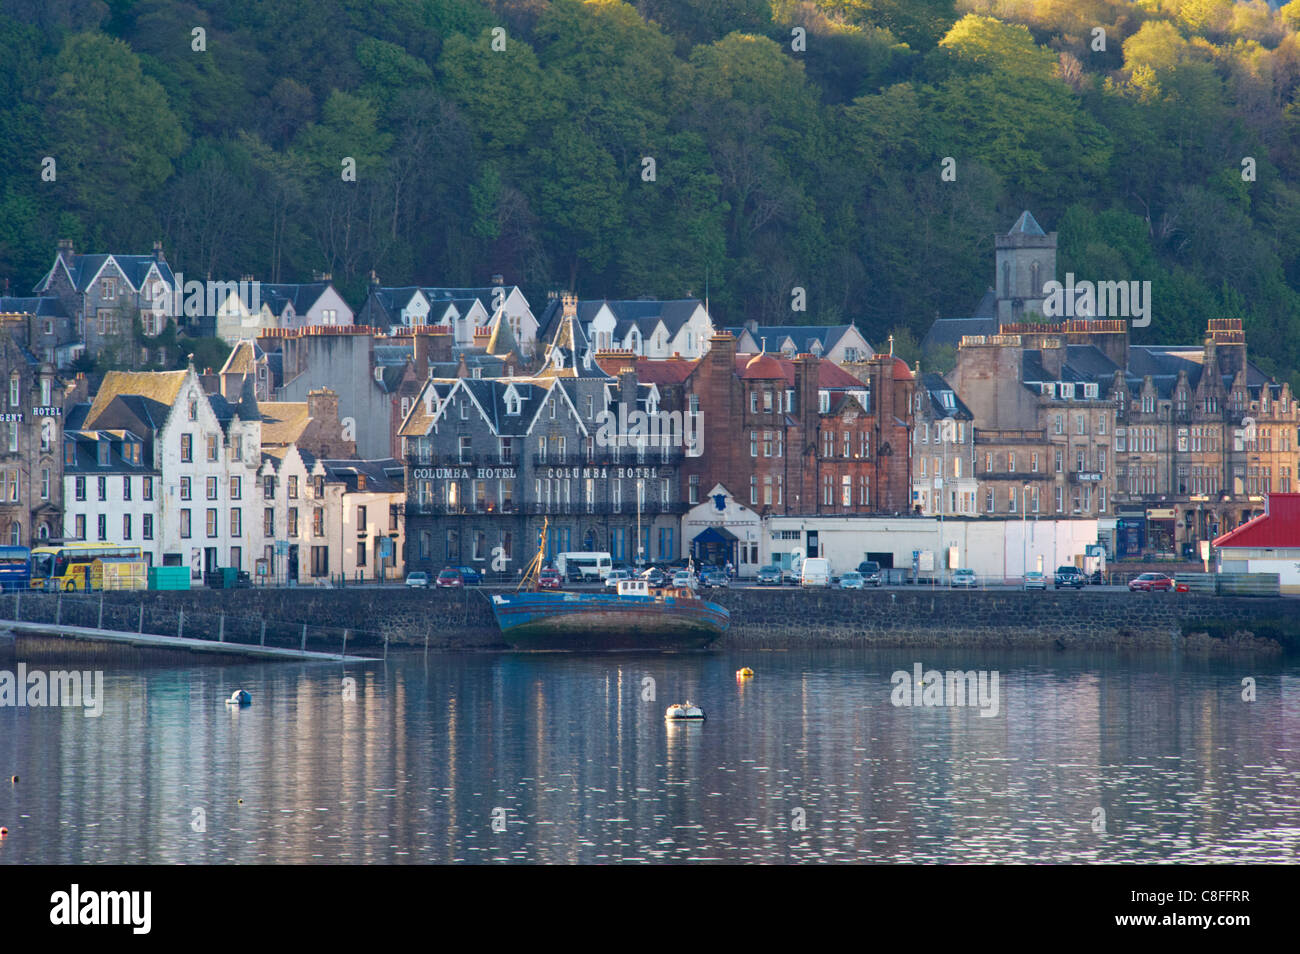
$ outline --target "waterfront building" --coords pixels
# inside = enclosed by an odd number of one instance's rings
[[[469,565],[489,572],[518,573],[531,556],[544,519],[549,521],[548,558],[561,551],[609,551],[616,563],[676,560],[680,544],[680,469],[684,448],[634,425],[638,413],[646,420],[671,420],[655,385],[639,383],[632,371],[611,377],[581,348],[581,335],[570,325],[566,334],[558,335],[539,373],[524,377],[431,379],[425,383],[401,429],[406,470],[406,568],[435,572],[443,566]]]
[[[220,566],[248,569],[249,548],[260,545],[249,520],[260,454],[261,419],[250,387],[236,404],[206,395],[193,366],[182,372],[109,372],[91,402],[71,409],[63,436],[65,509],[63,535],[69,539],[139,544],[151,565],[189,565],[196,579]]]
[[[1226,573],[1277,573],[1282,593],[1300,593],[1300,492],[1275,492],[1264,495],[1264,512],[1213,541],[1216,571]]]
[[[68,394],[52,363],[40,359],[33,346],[41,337],[39,320],[29,313],[21,314],[0,314],[0,545],[31,546],[60,535],[63,491],[61,445],[64,404]]]
[[[1004,335],[963,337],[958,351],[956,367],[945,379],[968,405],[974,421],[974,476],[978,482],[976,512],[991,516],[1060,516],[1109,517],[1113,512],[1116,485],[1115,440],[1118,401],[1107,389],[1105,378],[1114,367],[1098,340],[1072,343],[1075,339],[1096,339],[1124,331],[1122,322],[1071,323],[1066,327],[1028,324],[1003,326]]]
[[[806,353],[791,360],[769,354],[737,355],[735,339],[726,332],[713,336],[707,356],[696,362],[683,383],[688,413],[698,414],[704,452],[683,465],[688,503],[699,503],[701,490],[719,484],[759,513],[874,513],[910,511],[910,435],[913,376],[903,361],[881,354],[841,367]]]
[[[912,457],[913,511],[923,516],[946,515],[975,515],[979,500],[979,482],[975,475],[976,471],[974,415],[951,386],[939,373],[920,374],[914,398],[913,445]]]

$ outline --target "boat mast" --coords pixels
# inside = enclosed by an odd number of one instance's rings
[[[538,587],[538,576],[543,563],[548,533],[549,518],[544,517],[544,520],[539,547],[537,552],[530,562],[523,577],[517,589],[522,591],[526,586],[529,591],[536,591]]]

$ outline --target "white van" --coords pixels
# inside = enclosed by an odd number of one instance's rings
[[[830,570],[829,561],[824,558],[808,558],[803,561],[801,573],[801,586],[806,587],[828,587],[830,583]]]
[[[557,554],[554,565],[563,580],[568,580],[572,577],[579,577],[584,581],[603,581],[612,568],[612,555],[607,552],[567,552]]]

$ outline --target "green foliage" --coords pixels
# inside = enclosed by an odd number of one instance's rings
[[[563,283],[589,294],[677,296],[708,293],[720,323],[855,320],[878,348],[892,330],[897,353],[911,352],[936,317],[967,316],[993,278],[993,237],[1027,208],[1060,238],[1059,274],[1153,282],[1153,322],[1137,339],[1197,343],[1208,317],[1241,316],[1261,367],[1284,378],[1300,377],[1300,0],[1281,7],[1213,0],[521,0],[116,0],[110,3],[6,4],[0,27],[0,276],[24,292],[47,270],[56,238],[73,237],[79,249],[141,251],[164,239],[180,272],[294,281],[328,269],[341,288],[358,295],[371,268],[388,284],[473,284],[499,271],[534,296]],[[808,311],[790,312],[793,287],[805,289]],[[342,158],[356,159],[357,181],[341,181]],[[943,370],[947,354],[921,356],[927,370]],[[46,155],[57,161],[57,181],[40,178]],[[191,48],[194,27],[205,29],[206,49]],[[1106,29],[1106,50],[1092,48],[1096,26]],[[955,181],[940,178],[945,158],[955,162]]]

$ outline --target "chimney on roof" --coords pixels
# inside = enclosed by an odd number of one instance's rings
[[[165,261],[163,250],[162,242],[158,240],[153,242],[153,258],[155,262],[164,263]]]
[[[369,284],[371,289],[376,289],[380,287],[380,281],[375,270],[372,269],[368,274]]]
[[[576,294],[569,292],[565,292],[561,295],[562,309],[562,317],[567,318],[576,317],[577,303],[578,300]]]
[[[491,277],[491,284],[494,286],[504,286],[504,278],[502,274],[493,274]]]

